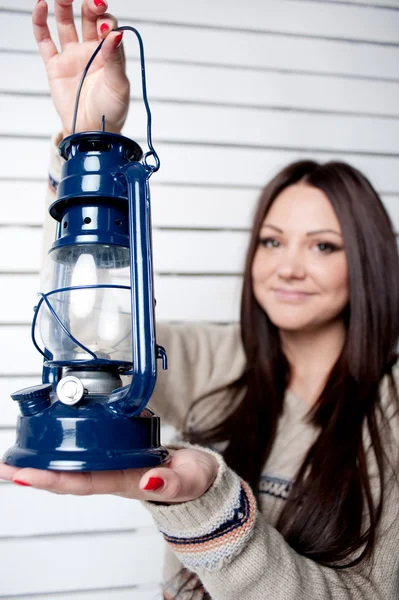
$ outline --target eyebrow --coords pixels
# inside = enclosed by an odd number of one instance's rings
[[[307,236],[310,236],[323,233],[331,233],[341,236],[339,237],[343,237],[341,233],[335,230],[326,228],[328,229],[323,229],[311,231],[306,233]],[[284,233],[283,230],[273,225],[269,224],[263,224],[261,228],[262,229],[266,227],[271,228],[282,234]]]
[[[279,232],[279,233],[283,233],[283,230],[273,225],[269,224],[262,224],[261,229],[268,227],[273,229]]]
[[[309,232],[308,231],[306,235],[309,236],[322,233],[331,233],[341,236],[339,237],[343,237],[341,233],[335,230],[329,229],[320,229],[322,230],[317,230]]]

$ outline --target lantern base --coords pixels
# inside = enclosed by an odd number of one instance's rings
[[[27,416],[21,415],[18,419],[16,444],[5,453],[3,460],[6,464],[22,468],[29,467],[48,470],[69,471],[98,471],[153,467],[163,464],[168,458],[168,451],[160,445],[160,420],[146,407],[139,416],[128,418],[110,412],[102,397],[102,401],[92,401],[85,406],[66,406],[57,401],[37,414]]]
[[[63,453],[59,452],[52,454],[42,455],[38,455],[33,451],[26,450],[15,445],[6,452],[3,459],[3,463],[21,468],[31,468],[60,471],[77,471],[82,472],[115,470],[141,468],[150,468],[159,466],[165,462],[168,457],[168,451],[163,447],[153,451],[145,451],[116,453],[112,456],[102,456],[97,453],[85,453],[84,460],[79,453]]]

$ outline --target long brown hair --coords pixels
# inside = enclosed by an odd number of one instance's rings
[[[312,161],[300,161],[287,166],[264,188],[257,207],[245,266],[241,310],[241,335],[246,358],[246,368],[242,377],[233,386],[232,391],[243,392],[243,399],[234,413],[210,430],[187,434],[189,440],[204,444],[224,440],[229,441],[224,454],[227,464],[246,480],[257,494],[260,475],[274,443],[278,420],[282,412],[285,391],[290,375],[290,367],[281,347],[279,333],[253,295],[251,269],[258,242],[260,228],[273,202],[286,187],[302,181],[323,191],[334,209],[341,225],[349,272],[349,303],[344,315],[347,332],[342,352],[330,373],[324,388],[308,416],[310,422],[319,428],[320,433],[308,452],[297,474],[277,525],[287,542],[299,553],[321,564],[337,568],[353,566],[371,555],[383,505],[386,464],[380,430],[380,421],[384,419],[379,392],[381,380],[387,375],[393,400],[398,401],[391,368],[397,360],[396,351],[399,333],[399,262],[395,236],[391,222],[378,195],[369,182],[358,170],[342,162],[319,163]],[[368,430],[379,475],[380,497],[373,498],[366,461],[366,451],[363,434],[365,425]],[[364,514],[368,515],[368,523],[364,523]]]

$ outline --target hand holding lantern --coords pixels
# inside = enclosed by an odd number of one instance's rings
[[[35,38],[46,69],[53,102],[62,122],[63,137],[70,136],[74,102],[82,72],[101,39],[105,40],[100,53],[88,74],[81,93],[80,108],[76,126],[78,131],[91,131],[97,129],[103,114],[107,119],[107,131],[121,133],[129,108],[129,81],[126,75],[123,48],[120,44],[120,32],[113,31],[117,26],[117,19],[106,11],[108,7],[104,1],[97,6],[94,0],[82,0],[82,42],[79,41],[74,21],[72,6],[74,0],[55,0],[54,5],[55,18],[62,52],[58,52],[55,44],[51,37],[47,22],[48,7],[45,0],[40,0],[34,7],[32,18]]]
[[[218,472],[218,462],[214,455],[207,452],[195,448],[171,451],[171,458],[164,466],[150,469],[135,469],[111,471],[97,471],[89,473],[42,470],[27,468],[20,469],[0,463],[0,479],[8,480],[24,486],[29,486],[59,494],[69,494],[82,496],[104,494],[110,494],[132,499],[155,501],[165,503],[179,503],[197,499],[205,493],[214,482]]]

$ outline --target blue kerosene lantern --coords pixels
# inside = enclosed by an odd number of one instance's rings
[[[21,414],[18,419],[16,444],[5,453],[4,460],[9,465],[47,469],[84,471],[120,469],[155,466],[165,461],[168,452],[160,444],[160,421],[146,406],[156,382],[157,359],[161,359],[163,368],[167,367],[165,350],[156,344],[155,336],[149,183],[150,176],[159,168],[159,160],[151,141],[151,115],[147,99],[143,47],[139,33],[132,27],[119,27],[118,30],[132,30],[139,39],[144,103],[147,111],[147,138],[149,150],[145,155],[135,141],[121,135],[105,132],[104,116],[101,131],[74,134],[80,91],[84,78],[102,43],[92,56],[83,74],[76,101],[72,134],[60,143],[59,152],[65,159],[55,201],[48,210],[57,223],[56,238],[49,252],[43,275],[42,288],[32,325],[33,343],[44,356],[42,384],[15,392],[11,397],[19,403]],[[131,375],[130,385],[123,385],[121,377]],[[39,334],[42,344],[35,341]]]

